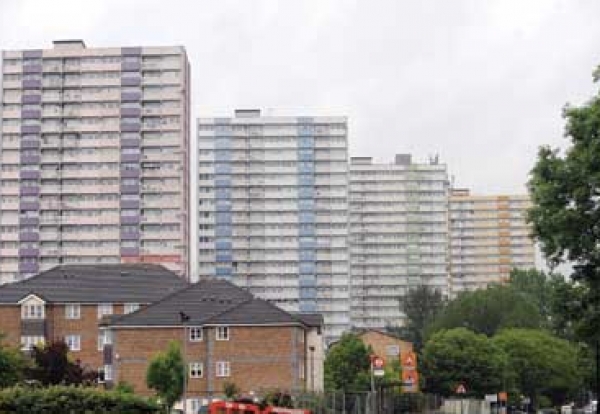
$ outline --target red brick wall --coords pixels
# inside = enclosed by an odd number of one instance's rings
[[[21,327],[20,329],[21,313],[20,306],[11,305],[13,306],[0,306],[0,333],[5,336],[3,338],[3,343],[9,346],[13,346],[15,347],[20,346],[20,335]]]
[[[395,337],[374,331],[367,331],[360,335],[360,337],[364,344],[372,347],[374,353],[379,356],[384,358],[386,360],[399,359],[399,355],[388,355],[387,351],[387,347],[391,345],[399,346],[401,352],[413,350],[412,343],[396,338]]]

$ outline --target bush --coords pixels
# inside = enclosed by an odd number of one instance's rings
[[[18,414],[66,413],[108,413],[147,414],[159,413],[159,407],[154,403],[138,396],[110,391],[104,391],[99,389],[63,386],[54,386],[47,388],[30,388],[18,387],[8,388],[0,391],[0,413],[8,412]]]

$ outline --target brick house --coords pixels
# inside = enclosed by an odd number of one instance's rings
[[[189,285],[174,273],[158,265],[144,264],[120,264],[116,265],[68,265],[58,266],[21,282],[0,286],[0,331],[4,336],[4,343],[26,350],[36,344],[62,338],[69,346],[72,358],[93,369],[104,370],[103,348],[107,338],[105,329],[100,326],[101,319],[107,315],[120,315],[135,311],[157,301],[166,295]]]
[[[366,346],[370,346],[375,354],[385,359],[386,361],[399,360],[401,354],[409,351],[413,351],[413,344],[400,338],[392,333],[387,332],[374,329],[364,329],[355,331],[356,334]]]
[[[112,342],[106,345],[105,364],[110,372],[109,377],[115,382],[123,380],[133,385],[137,393],[152,394],[145,384],[146,372],[150,361],[160,351],[166,350],[170,341],[180,341],[188,369],[186,393],[187,408],[193,412],[203,399],[222,395],[225,382],[235,383],[243,393],[259,393],[270,390],[298,391],[308,389],[322,389],[322,361],[323,342],[321,331],[323,320],[320,315],[291,314],[266,301],[257,298],[229,282],[218,279],[206,279],[172,294],[145,308],[124,316],[110,318],[105,325]]]

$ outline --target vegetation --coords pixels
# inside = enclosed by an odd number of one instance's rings
[[[324,366],[325,372],[325,388],[328,390],[340,390],[352,392],[361,391],[365,391],[369,389],[370,369],[370,358],[369,351],[359,337],[351,333],[347,333],[342,335],[341,339],[330,349],[327,355]]]
[[[240,391],[239,387],[236,384],[232,382],[225,382],[223,386],[223,392],[226,398],[231,400],[232,399],[236,398]]]
[[[171,342],[167,350],[156,355],[150,363],[148,367],[146,381],[149,388],[154,389],[169,411],[177,401],[180,399],[184,391],[184,377],[186,370],[179,344],[178,342]]]
[[[19,351],[6,346],[0,342],[0,388],[8,387],[16,384],[23,378],[23,374],[26,362]],[[0,340],[3,338],[0,334]]]
[[[69,347],[62,341],[54,341],[47,344],[33,347],[31,357],[33,362],[33,366],[26,370],[26,379],[35,381],[45,386],[62,384],[65,385],[92,385],[96,383],[98,378],[98,373],[88,367],[83,367],[79,361],[74,361],[69,360],[68,355]]]
[[[154,403],[145,399],[129,394],[113,392],[90,388],[63,386],[51,386],[47,388],[30,388],[16,387],[0,390],[0,412],[4,413],[27,414],[58,413],[80,413],[89,412],[141,414],[159,413],[159,407]]]

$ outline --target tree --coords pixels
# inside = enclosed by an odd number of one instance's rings
[[[493,342],[506,353],[511,370],[515,375],[516,386],[521,393],[532,398],[534,403],[543,395],[551,399],[554,404],[562,404],[578,390],[582,377],[579,367],[579,350],[575,345],[541,330],[521,329],[508,329],[501,332],[493,338]]]
[[[152,360],[147,370],[146,382],[148,387],[154,389],[159,397],[162,399],[169,411],[177,401],[182,397],[184,389],[184,375],[186,375],[186,371],[180,347],[178,342],[171,341],[166,352],[159,352]]]
[[[0,343],[0,388],[8,387],[16,384],[22,379],[26,363],[20,352],[16,349],[10,348]],[[2,335],[0,335],[0,341],[2,340]]]
[[[443,310],[427,328],[427,334],[430,335],[440,330],[464,327],[476,332],[491,336],[501,329],[511,327],[539,328],[543,323],[537,307],[530,299],[507,286],[494,285],[485,289],[468,292],[463,292],[457,297],[446,305]]]
[[[97,382],[98,373],[94,370],[88,367],[83,367],[80,361],[74,361],[69,360],[68,355],[69,348],[65,342],[61,341],[53,341],[47,344],[33,347],[31,354],[33,365],[26,373],[27,379],[37,381],[45,386],[61,384],[70,385],[92,385]]]
[[[365,391],[369,389],[369,383],[370,357],[368,349],[356,334],[349,333],[345,333],[338,342],[334,344],[327,354],[324,366],[325,372],[325,388],[328,390],[339,390],[355,392],[358,391]]]
[[[423,344],[425,328],[431,323],[444,307],[445,303],[441,291],[425,285],[420,286],[410,289],[404,297],[400,299],[400,311],[406,315],[406,324],[402,327],[388,327],[389,331],[400,334],[406,340],[412,342],[415,349],[420,350]]]
[[[423,348],[421,361],[422,373],[425,379],[425,388],[427,392],[437,393],[447,396],[453,395],[459,384],[464,384],[469,395],[480,397],[490,393],[496,393],[502,390],[503,381],[507,372],[507,359],[505,353],[490,339],[484,335],[475,333],[465,328],[455,328],[457,329],[443,330],[438,332],[429,339]]]

